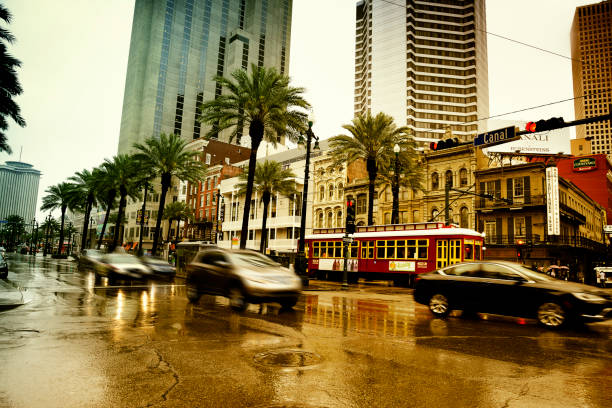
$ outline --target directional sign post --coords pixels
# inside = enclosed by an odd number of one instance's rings
[[[508,127],[480,134],[474,139],[474,146],[483,148],[484,147],[490,147],[499,144],[505,143],[516,140],[520,139],[520,135],[517,135],[517,128],[513,126]]]

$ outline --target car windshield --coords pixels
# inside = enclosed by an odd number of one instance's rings
[[[230,255],[231,258],[236,265],[246,267],[250,267],[254,266],[259,267],[277,267],[280,265],[271,259],[263,255],[257,253],[239,252]]]
[[[107,259],[106,257],[108,263],[138,263],[138,260],[134,256],[126,254],[111,254],[113,255],[108,255]]]

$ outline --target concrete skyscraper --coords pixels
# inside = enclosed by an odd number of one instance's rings
[[[574,106],[576,119],[597,116],[608,113],[612,104],[612,0],[597,3],[576,8],[571,31],[571,48],[573,63]],[[601,153],[612,154],[612,128],[609,121],[602,121],[576,127],[576,140],[572,142],[572,152],[576,154]]]
[[[143,142],[146,138],[164,133],[180,134],[187,142],[204,135],[205,131],[196,120],[200,103],[214,98],[221,93],[221,86],[212,79],[216,75],[227,76],[238,68],[248,69],[251,63],[260,66],[274,67],[281,73],[288,74],[292,7],[292,0],[136,0],[127,72],[118,153],[129,153],[134,142]],[[248,139],[248,134],[243,139]]]
[[[486,121],[476,121],[488,116],[488,75],[485,0],[425,1],[408,0],[391,2],[384,0],[362,0],[357,3],[355,82],[355,94],[354,107],[355,114],[384,112],[392,116],[398,126],[407,125],[417,140],[445,138],[449,131],[460,140],[469,140],[480,131],[486,130]]]
[[[18,161],[7,161],[4,165],[0,165],[0,221],[11,215],[20,215],[28,225],[33,220],[36,214],[36,209],[40,176],[41,172],[33,168],[31,164]]]

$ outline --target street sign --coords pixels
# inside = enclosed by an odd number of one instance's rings
[[[354,238],[352,237],[343,237],[343,242],[348,243],[349,243],[349,244],[354,242]]]
[[[488,147],[520,139],[520,136],[516,136],[516,127],[512,126],[492,131],[477,135],[474,139],[474,147]]]
[[[8,223],[8,221],[6,220],[0,220],[0,224],[4,223]]]

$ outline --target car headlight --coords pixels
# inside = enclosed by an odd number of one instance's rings
[[[577,293],[572,293],[575,297],[579,299],[587,302],[596,303],[605,303],[606,301],[607,300],[597,295],[595,295],[588,293],[579,292]]]

